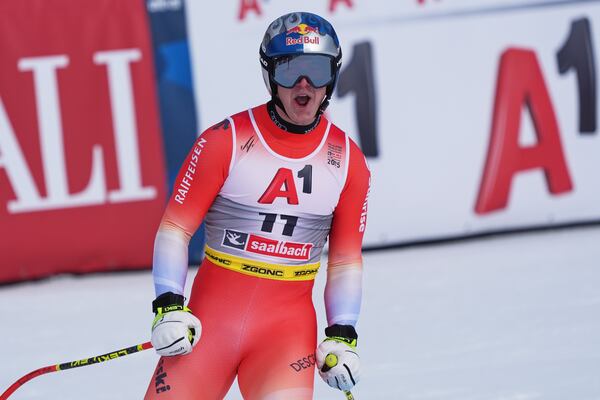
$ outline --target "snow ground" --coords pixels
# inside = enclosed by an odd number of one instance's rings
[[[359,327],[359,349],[363,362],[363,377],[354,392],[357,399],[434,400],[600,400],[600,227],[583,228],[482,239],[450,244],[366,253],[363,309]],[[44,366],[101,354],[148,340],[153,291],[150,271],[73,277],[63,276],[37,282],[0,287],[0,392],[28,371]],[[158,358],[151,350],[102,364],[40,376],[24,385],[10,399],[29,399],[141,399]],[[325,325],[322,296],[325,274],[321,273],[317,280],[314,297],[321,327]],[[317,376],[315,399],[342,400],[345,396],[327,387]],[[227,400],[242,399],[235,385],[227,396]]]

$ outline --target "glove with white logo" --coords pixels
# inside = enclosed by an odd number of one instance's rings
[[[318,347],[316,353],[317,364],[320,376],[328,385],[339,390],[348,391],[359,381],[360,373],[360,360],[356,350],[357,338],[357,334],[353,326],[349,325],[339,325],[335,324],[325,329],[325,333],[327,337]]]
[[[162,294],[155,299],[152,304],[153,311],[156,315],[152,325],[152,329],[151,342],[157,353],[162,356],[171,356],[182,355],[190,353],[193,347],[198,343],[202,329],[200,321],[195,317],[187,306],[184,306],[184,296],[170,292]]]

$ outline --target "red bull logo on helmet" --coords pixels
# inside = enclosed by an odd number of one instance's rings
[[[286,37],[286,45],[289,46],[300,44],[314,44],[318,45],[319,43],[320,38],[318,37],[314,37],[302,36],[298,38],[294,38]]]
[[[310,33],[317,33],[318,35],[318,28],[307,25],[308,24],[301,23],[292,28],[288,30],[287,30],[286,34],[289,35],[292,33],[297,33],[301,35],[306,35]]]
[[[302,23],[286,31],[286,45],[289,46],[301,44],[314,44],[318,45],[320,40],[319,36],[308,35],[312,33],[318,34],[318,28],[307,25],[307,24]],[[290,37],[289,35],[293,34],[294,32],[300,36],[298,37]]]

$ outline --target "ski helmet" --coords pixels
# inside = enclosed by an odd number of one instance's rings
[[[326,20],[318,15],[306,12],[294,12],[279,17],[270,24],[263,38],[259,51],[263,77],[266,85],[275,103],[285,110],[277,94],[277,85],[290,88],[304,77],[315,88],[326,87],[326,95],[318,110],[318,114],[322,113],[328,105],[338,79],[342,55],[341,49],[337,35],[332,25]]]

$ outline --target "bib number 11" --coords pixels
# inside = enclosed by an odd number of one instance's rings
[[[272,233],[277,217],[285,221],[282,234],[286,236],[292,236],[293,232],[299,218],[295,216],[285,215],[280,215],[273,213],[258,213],[265,217],[260,231]]]

